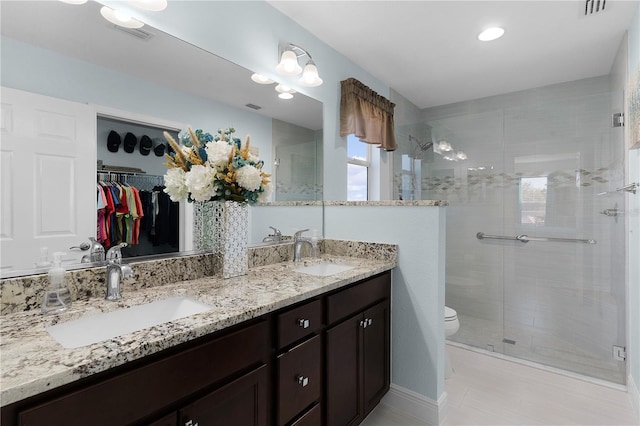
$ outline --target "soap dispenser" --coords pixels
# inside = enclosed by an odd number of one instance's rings
[[[55,312],[61,312],[67,309],[71,304],[71,294],[65,282],[66,272],[62,265],[62,256],[67,254],[63,252],[55,252],[53,255],[53,266],[48,272],[49,285],[48,289],[45,291],[41,309],[42,313],[45,314]]]

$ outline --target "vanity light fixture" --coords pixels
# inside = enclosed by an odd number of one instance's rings
[[[116,10],[110,8],[106,6],[103,6],[100,11],[101,15],[110,22],[116,25],[121,26],[127,28],[141,28],[144,24],[140,21],[133,18],[128,15]]]
[[[129,0],[132,4],[141,9],[151,11],[161,11],[167,8],[167,0]]]
[[[481,41],[492,41],[497,39],[501,37],[504,33],[504,29],[503,29],[499,27],[493,27],[487,29],[483,31],[478,35],[478,39]]]
[[[456,158],[460,160],[466,160],[468,158],[466,154],[462,151],[458,151],[456,154]]]
[[[252,81],[253,81],[259,84],[271,84],[275,82],[275,81],[255,72],[251,77]]]
[[[308,51],[297,45],[290,43],[285,46],[280,48],[280,61],[276,67],[277,72],[284,75],[297,75],[302,73],[302,77],[299,80],[299,84],[309,87],[316,87],[321,85],[323,81],[319,76],[318,70],[316,65]],[[308,59],[303,71],[298,62],[298,58],[306,55]]]

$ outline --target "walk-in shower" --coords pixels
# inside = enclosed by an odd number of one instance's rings
[[[396,136],[406,142],[396,159],[395,182],[398,197],[406,199],[447,199],[446,305],[457,310],[461,328],[451,339],[457,342],[616,383],[625,383],[623,351],[625,344],[625,221],[606,213],[614,210],[623,216],[624,191],[616,191],[624,186],[624,146],[622,129],[612,127],[612,112],[623,109],[612,95],[608,76],[589,79],[426,110],[423,123],[405,128],[399,127]]]

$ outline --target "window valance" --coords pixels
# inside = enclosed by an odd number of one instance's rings
[[[394,151],[397,147],[394,132],[394,112],[395,104],[377,93],[356,79],[350,78],[341,82],[340,136],[346,136],[352,133],[363,142],[376,145],[388,151]]]

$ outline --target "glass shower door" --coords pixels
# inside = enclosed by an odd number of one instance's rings
[[[623,142],[616,139],[610,125],[610,95],[606,93],[576,97],[535,106],[504,109],[504,163],[512,184],[504,190],[504,219],[503,235],[522,235],[563,240],[519,242],[504,250],[504,353],[570,371],[624,384],[624,362],[614,360],[612,354],[614,345],[624,346],[624,221],[599,213],[621,201],[617,195],[597,195],[623,184]]]
[[[457,311],[461,328],[450,340],[616,383],[625,382],[625,362],[613,358],[614,347],[625,345],[624,219],[602,213],[622,208],[624,197],[618,193],[601,194],[624,185],[622,132],[611,128],[611,99],[606,78],[512,95],[503,107],[492,103],[490,108],[467,108],[468,113],[425,121],[420,137],[437,145],[444,140],[455,152],[462,151],[466,154],[460,160],[441,152],[422,158],[421,165],[421,198],[447,200],[446,304]],[[479,232],[513,239],[477,239]],[[571,241],[532,241],[536,238],[559,238]],[[525,243],[514,238],[523,234],[533,240]],[[595,245],[571,240],[596,240]]]

